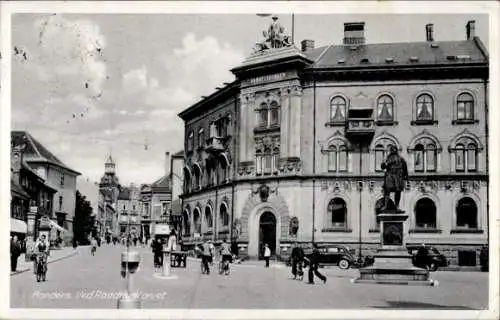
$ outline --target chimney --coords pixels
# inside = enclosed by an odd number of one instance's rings
[[[301,46],[302,52],[305,52],[311,50],[315,48],[315,41],[313,40],[306,39],[301,41]]]
[[[171,171],[171,167],[170,154],[171,153],[167,152],[165,154],[165,174],[166,176],[170,175]]]
[[[426,27],[426,41],[428,42],[432,42],[434,41],[433,30],[433,24],[427,24]]]
[[[349,23],[344,23],[344,37],[343,41],[344,45],[364,45],[365,43],[365,39],[364,32],[365,22],[353,22]]]
[[[475,20],[470,20],[472,21],[468,21],[466,27],[466,32],[467,40],[473,40],[475,36]]]

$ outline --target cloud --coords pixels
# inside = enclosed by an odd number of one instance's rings
[[[103,50],[106,46],[106,39],[100,32],[99,26],[90,21],[84,20],[69,20],[59,15],[53,15],[35,20],[34,27],[38,35],[38,47],[36,59],[40,78],[51,81],[63,82],[65,78],[73,78],[82,86],[89,90],[96,95],[102,92],[102,85],[106,78],[106,65],[102,59]]]

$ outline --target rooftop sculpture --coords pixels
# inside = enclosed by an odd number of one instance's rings
[[[290,36],[284,34],[285,31],[283,26],[277,21],[278,17],[273,15],[272,19],[273,21],[269,27],[267,31],[263,30],[264,41],[257,43],[254,49],[256,53],[262,52],[269,49],[273,49],[287,47],[291,46],[292,44]]]

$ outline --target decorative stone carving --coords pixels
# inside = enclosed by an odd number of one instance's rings
[[[252,174],[255,170],[255,166],[253,161],[249,161],[245,162],[240,162],[238,168],[238,172],[239,176],[248,176]]]
[[[268,198],[269,198],[270,194],[276,193],[277,196],[278,192],[278,188],[272,188],[272,189],[268,186],[264,184],[261,184],[256,190],[252,189],[252,195],[260,194],[259,195],[259,196],[262,202],[267,202]]]

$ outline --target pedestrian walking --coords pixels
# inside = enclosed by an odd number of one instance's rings
[[[94,256],[97,249],[97,240],[93,237],[92,236],[91,243],[91,255]]]
[[[78,245],[78,241],[77,241],[76,237],[73,237],[73,242],[72,240],[73,248],[76,252],[76,250]]]
[[[17,263],[22,250],[21,245],[16,235],[14,235],[11,240],[10,249],[11,267],[11,271],[14,272],[17,270]]]
[[[316,276],[320,279],[325,283],[326,283],[327,279],[325,276],[318,271],[320,253],[318,249],[317,244],[313,244],[313,250],[312,254],[309,259],[305,258],[310,261],[309,262],[308,282],[306,283],[310,284],[314,284],[314,276]]]
[[[214,264],[215,248],[215,247],[212,241],[210,240],[208,241],[210,253],[209,261],[210,265],[212,265]]]
[[[208,240],[201,245],[201,259],[202,269],[202,273],[210,274],[210,269],[209,265],[211,257],[211,255],[210,244]]]
[[[155,239],[157,240],[153,240],[152,245],[152,249],[154,256],[154,268],[157,269],[161,268],[163,263],[163,246],[159,239]]]
[[[264,251],[265,267],[268,268],[269,268],[269,262],[271,254],[271,251],[268,245],[269,244],[265,244]]]
[[[296,280],[298,276],[301,281],[303,278],[303,272],[302,268],[304,256],[304,252],[302,248],[297,245],[299,244],[295,243],[293,248],[292,251],[291,255],[292,273],[294,277]]]

